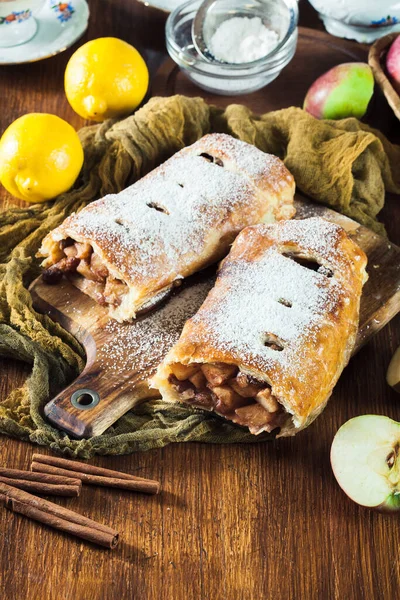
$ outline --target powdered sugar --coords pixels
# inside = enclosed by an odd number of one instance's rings
[[[255,183],[259,182],[269,186],[273,189],[278,190],[281,185],[288,185],[288,183],[293,183],[293,177],[280,160],[275,156],[261,151],[255,146],[234,138],[225,134],[212,134],[204,137],[195,144],[181,151],[181,153],[191,152],[198,145],[204,147],[203,152],[211,151],[223,159],[227,167],[239,169],[246,175],[255,179]]]
[[[297,346],[302,337],[307,334],[307,329],[314,325],[318,318],[322,318],[326,311],[332,310],[337,300],[335,289],[339,285],[335,282],[324,285],[324,276],[308,270],[273,250],[269,250],[263,258],[255,264],[238,264],[229,268],[228,281],[233,282],[235,287],[207,314],[207,326],[212,334],[213,341],[217,340],[217,346],[233,353],[237,360],[252,358],[262,362],[266,371],[271,365],[271,361],[287,361],[290,347]],[[269,334],[276,336],[283,344],[284,351],[278,352],[263,344]],[[278,301],[282,299],[290,302],[292,306],[288,307]],[[195,322],[203,320],[201,312],[194,318]]]
[[[154,374],[155,370],[170,349],[177,341],[182,330],[184,324],[197,310],[205,298],[214,281],[208,281],[195,284],[183,289],[166,304],[148,315],[136,320],[135,323],[122,325],[111,319],[105,326],[104,331],[111,339],[98,349],[98,358],[100,366],[106,369],[110,377],[115,378],[115,387],[119,386],[123,377],[130,379],[133,371],[141,381],[146,379]]]
[[[317,327],[325,322],[326,316],[336,310],[343,291],[340,281],[309,269],[278,252],[287,241],[294,242],[302,253],[324,257],[332,269],[336,267],[338,226],[319,219],[309,219],[305,221],[287,222],[273,226],[257,226],[248,230],[237,239],[234,250],[236,257],[228,257],[215,287],[200,310],[192,319],[193,326],[200,323],[205,337],[217,351],[228,352],[240,363],[254,366],[266,373],[274,369],[277,364],[284,365],[286,370],[295,369],[297,377],[299,361],[305,361],[301,349],[305,339],[311,340]],[[276,237],[277,245],[260,249],[260,235]],[[284,349],[280,351],[264,344],[276,340]],[[303,368],[301,377],[307,378],[307,370]],[[249,263],[249,258],[255,248],[255,254]]]
[[[214,57],[218,60],[230,63],[237,64],[251,62],[265,56],[277,46],[279,39],[278,34],[273,30],[267,28],[263,23],[260,17],[233,17],[224,21],[218,26],[209,43],[209,48]]]
[[[229,213],[241,207],[250,210],[251,186],[235,173],[231,173],[198,157],[189,157],[172,163],[167,170],[159,171],[151,178],[144,179],[118,196],[105,198],[102,204],[83,214],[79,212],[74,227],[89,239],[93,238],[103,250],[112,249],[114,263],[132,283],[145,275],[147,279],[158,276],[162,267],[167,277],[177,274],[187,255],[193,260],[193,254],[202,252],[204,239],[211,228],[222,223]]]
[[[69,235],[77,234],[95,242],[105,256],[121,273],[131,285],[162,277],[166,284],[177,278],[208,248],[218,247],[220,236],[239,232],[246,225],[258,222],[269,201],[256,194],[256,185],[267,177],[269,186],[279,188],[282,179],[287,186],[291,176],[279,160],[258,150],[254,147],[224,135],[211,135],[179,153],[149,175],[117,195],[109,196],[93,203],[60,226]],[[212,152],[224,160],[224,168],[199,155],[203,152]]]
[[[286,244],[297,245],[307,252],[316,256],[323,261],[327,261],[333,269],[343,268],[343,264],[348,262],[348,256],[342,250],[339,243],[342,238],[342,228],[334,223],[318,217],[313,217],[300,220],[290,221],[285,222],[284,227],[278,228],[269,228],[268,233],[275,237],[276,241],[281,245]]]

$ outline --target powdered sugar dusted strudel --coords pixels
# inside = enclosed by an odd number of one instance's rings
[[[154,302],[165,294],[182,279],[222,258],[239,232],[247,225],[289,218],[294,215],[293,200],[295,183],[292,176],[279,159],[264,153],[250,145],[223,134],[209,134],[189,147],[185,148],[145,177],[117,195],[109,195],[89,205],[80,212],[69,217],[43,240],[39,255],[46,257],[43,263],[47,270],[45,274],[49,282],[66,273],[78,287],[101,303],[108,306],[113,317],[121,321],[134,318],[137,311]]]
[[[270,225],[258,225],[246,228],[236,239],[229,255],[222,263],[216,283],[197,313],[185,325],[179,341],[169,352],[152,381],[152,386],[159,389],[165,400],[185,402],[217,413],[236,423],[247,427],[254,433],[276,430],[280,436],[292,435],[309,425],[324,408],[333,388],[350,357],[357,334],[360,298],[363,284],[366,280],[366,256],[339,226],[320,218],[312,218],[299,221],[288,221]]]

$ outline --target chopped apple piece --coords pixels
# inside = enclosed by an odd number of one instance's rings
[[[188,388],[188,389],[180,393],[180,398],[183,400],[189,400],[194,399],[195,395],[195,391],[191,388]]]
[[[194,386],[192,385],[190,381],[186,380],[181,381],[171,373],[168,378],[168,380],[176,391],[181,397],[183,399],[193,398],[195,394]]]
[[[389,365],[386,378],[388,383],[396,392],[400,393],[400,346],[394,354]]]
[[[331,451],[331,463],[334,474],[341,488],[355,502],[366,507],[382,509],[400,510],[400,423],[382,415],[363,415],[349,420],[338,430],[333,441]]]
[[[203,390],[195,393],[195,397],[193,399],[193,404],[194,404],[200,407],[210,409],[214,407],[214,404],[211,393],[209,390]]]
[[[109,276],[106,280],[103,294],[106,300],[109,304],[118,305],[120,304],[122,298],[125,294],[127,290],[125,283],[120,280],[114,278]]]
[[[182,381],[188,379],[193,375],[199,370],[199,365],[195,363],[188,365],[184,365],[180,363],[174,363],[169,365],[172,372],[178,380]]]
[[[206,387],[207,381],[205,376],[201,370],[198,370],[195,374],[189,377],[189,381],[198,389],[201,389]]]
[[[237,378],[229,381],[229,385],[240,395],[245,398],[254,398],[261,389],[263,384],[259,384],[249,383],[245,386],[241,385],[237,382]]]
[[[256,395],[256,399],[259,404],[265,408],[265,409],[271,413],[276,413],[279,409],[279,404],[276,399],[271,393],[271,388],[266,388],[261,391]]]
[[[99,282],[103,282],[109,275],[109,272],[99,255],[93,252],[90,259],[90,267],[92,271],[98,278]]]
[[[77,251],[77,257],[81,259],[88,259],[90,256],[92,252],[92,248],[90,244],[86,242],[75,242],[75,244]]]
[[[243,398],[234,391],[231,387],[226,385],[222,386],[218,386],[212,387],[212,391],[218,399],[218,403],[216,407],[217,411],[221,408],[219,405],[223,405],[223,409],[231,411],[238,407],[243,406]]]
[[[244,373],[240,371],[239,371],[235,379],[238,386],[243,387],[243,388],[248,386],[250,382],[251,383],[254,383],[249,376]]]
[[[249,427],[250,431],[254,432],[258,431],[266,425],[272,420],[273,420],[274,416],[263,408],[259,403],[255,403],[248,406],[241,407],[236,409],[235,412],[237,416],[236,422],[242,425]]]
[[[95,281],[96,279],[92,272],[88,261],[84,259],[81,259],[76,269],[76,271],[86,279]],[[78,256],[77,259],[79,258]]]
[[[77,254],[77,249],[75,245],[71,245],[64,248],[64,254],[68,257],[75,257]]]
[[[211,386],[219,386],[225,383],[234,376],[237,370],[236,366],[223,363],[216,363],[212,364],[204,364],[200,366],[204,374]]]

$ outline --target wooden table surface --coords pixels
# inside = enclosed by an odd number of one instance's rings
[[[399,319],[395,320],[352,360],[342,377],[324,414],[300,436],[267,444],[217,446],[197,444],[170,445],[162,450],[122,457],[94,459],[93,463],[111,468],[136,472],[162,481],[163,494],[155,497],[86,487],[81,497],[63,504],[123,531],[123,541],[115,551],[107,551],[45,528],[2,509],[0,513],[0,598],[43,600],[173,599],[256,600],[263,598],[312,600],[316,599],[369,600],[398,598],[400,585],[398,553],[400,539],[398,517],[371,512],[352,503],[337,486],[329,464],[330,443],[338,427],[350,417],[365,413],[385,414],[400,421],[400,399],[384,382],[389,359],[400,342]],[[38,63],[0,68],[0,131],[24,112],[40,111],[57,113],[78,128],[84,124],[68,105],[63,92],[63,71],[75,46],[57,57]],[[164,16],[132,0],[92,0],[90,26],[82,41],[105,35],[119,36],[143,51],[153,74],[164,57]],[[26,469],[37,447],[2,436],[0,444],[0,464]],[[0,401],[29,375],[29,367],[8,359],[0,363]],[[400,243],[400,212],[397,198],[390,198],[382,214],[392,242]],[[300,1],[301,25],[321,28],[314,11],[304,0]],[[3,206],[16,204],[2,189]]]

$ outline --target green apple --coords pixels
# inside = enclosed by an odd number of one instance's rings
[[[349,420],[338,430],[333,441],[331,451],[331,463],[334,474],[341,488],[355,502],[366,507],[390,510],[400,510],[400,423],[385,416],[375,415],[363,415]]]
[[[318,78],[309,89],[306,95],[303,108],[318,119],[339,119],[349,117],[363,118],[373,94],[374,84],[374,79],[372,71],[368,64],[362,63],[344,63],[334,67]]]

